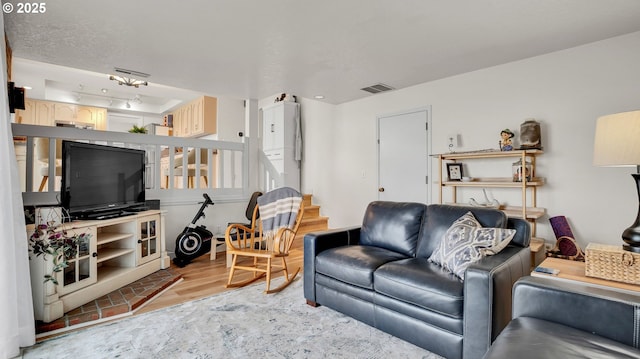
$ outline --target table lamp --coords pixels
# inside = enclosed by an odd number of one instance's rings
[[[597,166],[610,166],[614,167],[635,166],[638,172],[632,175],[635,181],[640,204],[640,110],[607,115],[598,118],[595,131],[594,152],[594,158],[593,163]],[[622,249],[633,252],[640,253],[640,206],[635,222],[623,232],[622,238],[625,243]]]

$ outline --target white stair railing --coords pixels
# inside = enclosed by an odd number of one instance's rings
[[[12,130],[16,147],[25,145],[24,169],[20,174],[23,190],[23,198],[25,205],[45,204],[55,204],[59,202],[59,191],[56,187],[56,165],[48,166],[47,173],[49,180],[46,187],[39,191],[41,178],[35,151],[35,138],[44,138],[49,140],[48,159],[44,164],[54,164],[60,160],[56,158],[56,152],[61,140],[71,140],[130,148],[144,149],[147,154],[147,161],[145,178],[146,197],[171,202],[188,202],[201,199],[203,190],[219,200],[233,200],[245,198],[249,192],[249,141],[234,142],[126,133],[107,131],[95,131],[75,128],[12,124]],[[186,153],[187,166],[182,165]]]

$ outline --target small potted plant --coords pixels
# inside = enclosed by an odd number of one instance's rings
[[[34,231],[29,238],[29,252],[37,257],[41,256],[45,261],[51,256],[53,264],[52,273],[44,275],[44,282],[51,282],[56,285],[59,285],[55,274],[62,271],[68,266],[67,258],[74,258],[77,254],[79,244],[88,242],[91,237],[90,233],[71,234],[65,230],[58,230],[57,227],[46,224],[41,224],[36,226]]]
[[[138,127],[138,126],[134,124],[133,127],[127,132],[134,133],[139,133],[146,134],[147,132],[146,128],[142,127]]]

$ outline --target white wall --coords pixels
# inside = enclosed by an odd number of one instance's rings
[[[460,151],[496,148],[500,131],[506,127],[517,131],[525,118],[534,118],[541,122],[544,154],[538,158],[537,176],[546,177],[548,184],[538,189],[538,206],[547,208],[548,215],[539,221],[538,234],[552,244],[556,240],[548,224],[548,216],[563,215],[568,218],[577,239],[583,247],[589,242],[620,244],[620,233],[633,222],[638,210],[638,200],[630,168],[597,168],[592,165],[593,139],[596,117],[640,108],[640,32],[583,46],[427,83],[334,106],[301,99],[305,134],[305,158],[303,170],[303,191],[313,191],[315,201],[322,204],[323,215],[330,216],[330,227],[337,227],[360,224],[367,204],[377,198],[377,173],[376,116],[426,106],[432,108],[432,153],[447,152],[447,135],[457,133],[462,136]],[[516,194],[493,190],[490,194],[500,200],[513,201]],[[487,165],[495,170],[498,165],[510,174],[511,162]],[[432,185],[433,199],[437,201],[437,185]]]
[[[298,98],[301,110],[301,123],[303,138],[303,148],[301,170],[301,192],[313,195],[313,203],[321,206],[321,215],[327,215],[324,207],[328,205],[326,201],[329,197],[321,194],[331,193],[331,189],[336,176],[332,169],[335,160],[333,151],[335,138],[334,119],[336,115],[335,106],[309,99]]]
[[[107,113],[107,131],[124,132],[128,132],[135,125],[139,127],[143,127],[146,125],[153,123],[162,124],[163,120],[163,117],[159,115],[129,113],[109,111]]]

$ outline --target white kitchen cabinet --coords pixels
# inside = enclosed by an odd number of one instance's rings
[[[173,120],[174,136],[181,137],[198,137],[217,133],[217,97],[202,96],[191,102],[177,109],[173,113]]]
[[[28,124],[44,126],[56,126],[56,121],[64,122],[68,124],[75,124],[83,127],[88,126],[98,130],[106,130],[107,110],[104,108],[86,106],[42,100],[29,99],[25,99],[25,110],[16,110],[16,122],[24,124]]]
[[[99,130],[106,130],[106,124],[107,110],[103,108],[84,106],[77,106],[76,115],[76,122],[83,124],[88,124],[92,125],[94,129]]]
[[[47,101],[29,99],[25,99],[25,110],[16,110],[16,122],[24,124],[28,124],[44,126],[54,126],[54,103]]]
[[[56,102],[54,105],[54,121],[71,122],[75,122],[77,119],[77,106],[73,104],[61,103]]]
[[[300,190],[300,162],[295,159],[296,147],[296,138],[300,121],[300,108],[298,103],[290,102],[279,102],[261,108],[261,147],[263,156],[261,156],[263,163],[264,170],[262,174],[265,190],[285,186],[291,187]]]

